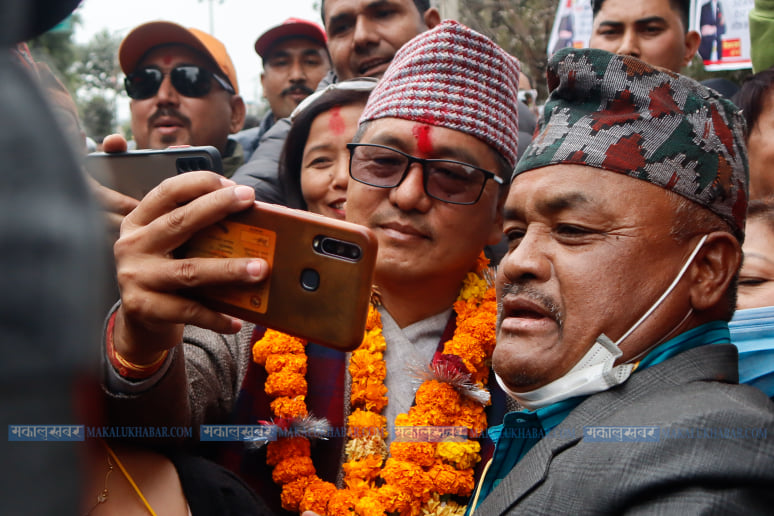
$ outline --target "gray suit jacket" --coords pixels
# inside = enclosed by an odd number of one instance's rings
[[[564,422],[530,451],[479,506],[474,516],[515,515],[681,514],[774,514],[774,404],[761,392],[749,386],[737,386],[737,353],[733,345],[711,345],[692,349],[633,375],[620,387],[591,396],[570,413]],[[659,442],[592,442],[583,439],[584,426],[660,426]]]

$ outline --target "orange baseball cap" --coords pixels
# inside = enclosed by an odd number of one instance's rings
[[[319,24],[302,19],[290,17],[282,23],[266,31],[255,41],[255,51],[261,58],[265,58],[265,53],[280,40],[290,38],[306,38],[317,42],[325,48],[327,44],[327,38],[324,30]]]
[[[236,71],[231,59],[222,43],[211,35],[194,28],[186,28],[171,22],[157,21],[143,24],[132,30],[123,40],[119,48],[119,62],[123,72],[127,75],[135,70],[142,58],[152,49],[161,45],[178,44],[187,46],[210,58],[233,87],[235,92],[239,93]]]

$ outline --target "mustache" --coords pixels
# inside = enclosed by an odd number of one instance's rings
[[[301,84],[294,84],[282,90],[281,96],[284,96],[297,93],[301,93],[307,95],[311,95],[315,91],[305,85]]]
[[[190,119],[186,116],[174,108],[168,107],[159,108],[149,119],[148,122],[149,125],[153,125],[157,119],[164,117],[173,117],[179,119],[185,126],[190,126]]]
[[[499,328],[502,318],[502,299],[509,295],[525,297],[531,301],[538,305],[551,315],[551,317],[557,322],[560,332],[563,328],[564,315],[556,302],[551,297],[528,285],[511,283],[505,283],[501,286],[500,295],[497,301],[498,309],[497,325]]]
[[[385,224],[394,223],[403,224],[411,227],[418,231],[427,237],[433,238],[434,234],[421,215],[416,216],[412,213],[402,212],[398,209],[397,212],[386,212],[374,214],[372,221],[373,225],[380,226]]]

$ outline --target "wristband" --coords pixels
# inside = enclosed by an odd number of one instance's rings
[[[151,376],[160,369],[169,354],[169,350],[164,350],[159,358],[152,363],[142,365],[133,363],[120,355],[115,349],[113,339],[113,335],[116,315],[115,311],[110,317],[108,321],[106,335],[106,349],[108,359],[111,365],[118,373],[122,377],[135,380],[139,380],[147,378]]]

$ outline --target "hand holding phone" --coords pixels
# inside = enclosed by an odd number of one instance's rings
[[[191,172],[169,179],[160,195],[148,195],[123,220],[120,237],[113,247],[121,299],[114,334],[116,349],[123,356],[136,363],[150,363],[159,351],[173,347],[180,343],[183,325],[193,325],[220,333],[235,333],[241,325],[239,321],[181,294],[183,290],[192,286],[259,283],[267,279],[269,268],[263,260],[240,258],[228,260],[228,266],[223,266],[219,260],[178,260],[171,254],[198,232],[233,214],[252,207],[254,200],[254,191],[251,187],[239,186],[213,172]]]
[[[370,230],[362,226],[276,205],[257,202],[251,209],[234,215],[200,232],[175,253],[181,257],[227,257],[246,256],[263,258],[271,265],[270,279],[262,284],[198,288],[191,291],[192,296],[210,308],[271,328],[295,335],[325,346],[343,350],[354,350],[362,341],[370,298],[377,248],[376,238]]]

